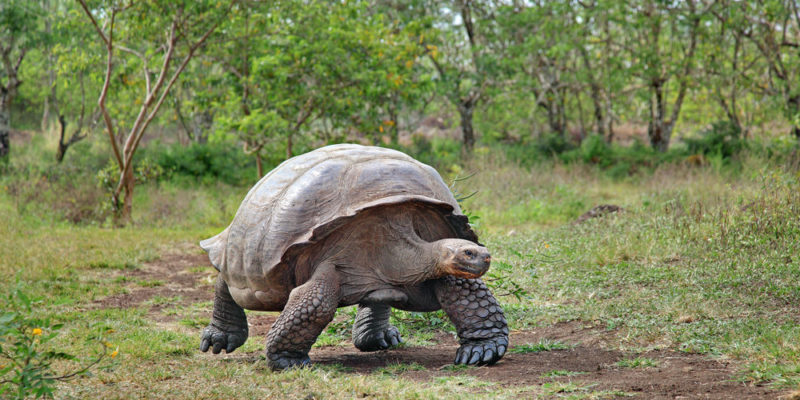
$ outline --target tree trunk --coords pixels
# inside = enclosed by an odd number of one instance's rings
[[[648,135],[652,148],[657,151],[662,152],[667,151],[671,137],[673,121],[665,121],[665,103],[663,91],[663,82],[659,79],[654,79],[650,85],[652,93],[650,103],[650,121],[648,125]]]
[[[0,98],[0,160],[7,159],[10,149],[10,142],[9,138],[10,134],[10,111],[5,102],[4,99]]]
[[[800,114],[800,95],[790,96],[787,102],[788,107],[790,116],[790,121],[792,124],[792,133],[799,142],[800,140],[800,126],[797,125],[796,120],[798,114]]]
[[[474,147],[475,140],[473,126],[473,119],[474,105],[470,102],[468,102],[459,104],[458,109],[460,116],[463,143],[467,151],[471,151]]]
[[[293,134],[291,133],[290,132],[287,138],[286,157],[287,160],[292,157],[293,151]]]
[[[69,145],[63,140],[65,139],[66,123],[64,116],[60,115],[58,119],[60,126],[60,134],[59,138],[58,149],[56,157],[58,163],[60,164],[63,160],[67,149]],[[43,118],[43,124],[46,122]]]
[[[129,224],[132,220],[132,209],[133,195],[135,183],[135,180],[133,172],[133,168],[132,166],[126,170],[124,186],[124,201],[122,211],[120,218],[121,222],[125,225]]]
[[[210,111],[204,109],[203,111],[196,113],[194,117],[193,132],[194,141],[202,144],[207,143],[208,139],[208,135],[210,131],[213,124],[213,116]]]
[[[259,181],[264,175],[263,170],[263,165],[260,153],[259,151],[258,151],[254,153],[255,159],[256,157],[257,171]]]

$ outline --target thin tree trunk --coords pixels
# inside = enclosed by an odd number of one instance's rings
[[[789,98],[788,102],[788,106],[790,111],[792,115],[797,115],[800,110],[800,95],[796,95]],[[800,140],[800,127],[793,119],[792,124],[792,133],[799,142]]]
[[[64,140],[65,136],[66,126],[66,122],[64,116],[60,115],[58,120],[60,125],[60,133],[57,153],[56,158],[58,163],[61,163],[63,160],[68,146]]]
[[[650,86],[651,90],[650,121],[648,125],[648,135],[652,148],[660,152],[664,152],[668,149],[670,140],[672,121],[665,121],[665,102],[663,90],[664,89],[662,80],[657,78],[652,81]]]
[[[287,139],[286,154],[286,158],[287,160],[292,157],[293,153],[293,133],[289,132]]]
[[[2,58],[8,82],[7,86],[0,84],[0,160],[6,159],[10,151],[11,105],[13,100],[17,93],[17,90],[21,82],[18,78],[18,71],[22,61],[26,53],[25,48],[21,51],[15,64],[12,63],[9,57],[10,48],[2,48]]]
[[[7,158],[10,151],[10,109],[6,106],[6,102],[4,98],[0,98],[0,160]]]
[[[263,169],[263,165],[261,157],[260,152],[256,152],[254,153],[256,160],[257,168],[257,172],[259,180],[264,176]]]
[[[124,201],[121,215],[119,221],[125,224],[132,222],[132,204],[135,182],[135,178],[132,167],[130,167],[125,170],[124,189]]]
[[[462,139],[466,149],[469,153],[474,147],[475,139],[473,127],[473,119],[474,105],[470,102],[468,102],[459,104],[458,110],[460,115],[461,128],[462,132]]]

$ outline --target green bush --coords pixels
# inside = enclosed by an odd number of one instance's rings
[[[739,153],[746,147],[746,143],[742,138],[741,128],[735,124],[727,120],[723,120],[712,123],[710,127],[700,132],[699,137],[695,138],[687,138],[683,139],[687,146],[687,150],[689,154],[698,154],[718,156],[724,159],[728,159]]]
[[[433,166],[439,169],[446,169],[453,165],[462,163],[462,145],[460,141],[448,139],[436,138],[429,140],[423,137],[418,136],[414,136],[412,143],[409,147],[392,146],[398,150],[402,151],[420,161]]]
[[[231,185],[246,185],[251,183],[256,175],[256,169],[254,157],[245,154],[239,147],[231,143],[219,143],[209,144],[193,143],[186,146],[178,144],[164,145],[154,142],[141,150],[136,165],[151,163],[164,171],[164,178],[177,178],[207,184],[221,181]],[[272,166],[265,166],[266,171]]]

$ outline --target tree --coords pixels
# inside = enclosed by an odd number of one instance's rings
[[[616,0],[597,0],[589,2],[579,2],[581,7],[576,17],[582,21],[579,32],[573,36],[580,55],[582,68],[576,68],[577,80],[586,88],[591,100],[596,132],[604,137],[607,144],[614,140],[614,121],[619,118],[615,109],[620,107],[620,103],[629,84],[626,62],[617,37],[624,35],[620,22],[627,11],[626,7],[627,3]]]
[[[712,3],[710,7],[715,17],[735,31],[737,40],[744,40],[754,45],[763,58],[767,69],[767,81],[763,86],[764,92],[778,99],[783,108],[784,115],[792,127],[792,134],[800,141],[800,83],[800,57],[797,52],[800,47],[800,7],[795,0],[757,0],[736,2],[725,1]]]
[[[339,3],[313,2],[305,3],[244,3],[235,8],[229,32],[233,33],[231,39],[215,45],[210,55],[225,71],[229,89],[220,108],[225,115],[220,118],[223,130],[234,133],[244,144],[246,151],[255,155],[260,177],[263,173],[261,158],[265,156],[282,159],[292,157],[297,143],[319,137],[325,141],[336,140],[350,133],[375,137],[383,128],[396,126],[396,114],[403,100],[415,96],[415,91],[406,89],[413,80],[409,77],[422,51],[420,46],[411,41],[404,30],[387,23],[381,14],[371,13],[366,3]],[[331,137],[331,131],[339,129],[338,138]]]
[[[444,28],[439,31],[436,37],[425,39],[426,46],[429,50],[428,55],[438,74],[438,82],[441,86],[441,91],[448,100],[458,111],[460,118],[463,146],[468,153],[475,145],[475,134],[473,126],[474,113],[479,104],[485,100],[486,93],[492,83],[491,75],[496,55],[490,54],[494,44],[488,42],[486,32],[492,30],[493,19],[489,15],[492,9],[492,4],[483,4],[477,1],[465,0],[458,0],[448,4],[433,3],[426,8]]]
[[[695,0],[675,3],[647,0],[635,5],[629,17],[627,34],[628,40],[623,43],[633,67],[632,72],[647,87],[647,99],[649,119],[647,132],[651,145],[655,150],[663,152],[667,150],[688,89],[691,81],[696,62],[696,52],[704,11],[697,9]],[[669,89],[675,88],[677,92],[670,105]]]
[[[105,78],[98,101],[120,175],[119,181],[112,193],[113,204],[117,222],[123,224],[131,221],[133,193],[135,182],[133,165],[135,153],[148,126],[155,117],[173,85],[199,48],[215,30],[230,8],[206,1],[188,3],[165,1],[157,1],[133,3],[122,6],[105,3],[90,8],[84,0],[78,0],[87,17],[95,29],[106,50]],[[121,76],[126,85],[142,85],[143,92],[136,100],[139,110],[124,141],[124,146],[120,152],[115,133],[115,125],[106,104],[115,66],[115,51],[126,54],[119,60],[141,69],[143,79],[137,82],[128,80],[126,75]],[[160,67],[151,68],[151,61],[155,58],[160,58]],[[119,198],[124,190],[124,198]],[[148,20],[148,24],[140,23]]]
[[[0,160],[7,159],[10,149],[11,105],[18,92],[18,88],[23,83],[20,79],[20,69],[27,53],[37,42],[40,31],[37,25],[39,21],[38,3],[32,2],[4,2],[0,3],[0,72]]]
[[[500,33],[510,45],[506,51],[509,56],[507,72],[514,81],[514,86],[533,92],[536,108],[544,111],[549,131],[563,136],[567,130],[567,98],[571,91],[576,91],[578,84],[575,80],[575,64],[577,60],[577,48],[574,39],[579,33],[572,3],[564,1],[533,2],[525,6],[512,6],[500,8]]]

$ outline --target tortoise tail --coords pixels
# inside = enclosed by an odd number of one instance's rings
[[[206,251],[213,266],[219,271],[221,271],[225,258],[225,253],[227,246],[227,242],[229,230],[227,228],[219,234],[215,236],[200,242],[199,243],[202,249]]]

